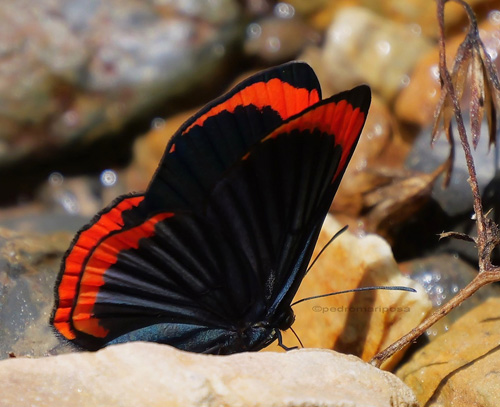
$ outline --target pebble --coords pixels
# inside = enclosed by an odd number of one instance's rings
[[[307,349],[283,353],[243,353],[226,356],[207,355],[182,352],[166,345],[136,342],[108,347],[97,352],[84,352],[39,359],[16,358],[0,362],[0,380],[2,384],[2,403],[7,406],[26,407],[47,407],[69,405],[76,407],[95,407],[178,406],[201,407],[230,406],[347,407],[417,407],[416,400],[410,389],[391,373],[379,370],[355,357],[326,350]]]
[[[413,30],[408,26],[391,21],[361,7],[353,7],[340,10],[336,15],[326,34],[326,41],[323,51],[323,63],[329,74],[329,80],[347,88],[363,83],[369,83],[373,90],[387,100],[392,100],[400,89],[407,85],[412,68],[419,58],[431,48],[431,43],[420,32]]]
[[[500,305],[500,297],[492,297],[463,316],[450,327],[447,333],[438,337],[412,355],[409,361],[396,371],[396,375],[415,391],[419,404],[423,406],[448,406],[461,407],[477,406],[492,407],[500,405],[500,377],[497,373],[500,369],[500,353],[498,349],[500,341],[500,325],[498,321],[498,312]]]

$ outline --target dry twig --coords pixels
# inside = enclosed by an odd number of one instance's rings
[[[476,148],[480,135],[480,125],[485,112],[489,128],[489,138],[490,144],[496,143],[497,119],[496,113],[500,105],[500,86],[496,70],[480,39],[476,19],[470,6],[464,0],[437,0],[437,7],[440,35],[440,73],[442,84],[442,94],[436,117],[436,122],[433,132],[433,141],[437,138],[438,126],[442,123],[451,147],[449,163],[454,159],[453,136],[451,129],[451,119],[455,118],[462,148],[465,154],[469,177],[468,181],[473,195],[473,208],[476,216],[477,230],[477,238],[454,232],[441,233],[441,238],[452,237],[472,241],[477,245],[479,274],[454,297],[434,312],[410,332],[384,350],[375,355],[371,362],[374,366],[379,366],[388,358],[414,341],[436,322],[476,292],[480,287],[493,282],[500,281],[500,267],[491,264],[491,257],[493,249],[500,244],[500,227],[484,213],[473,159],[460,108],[460,103],[467,80],[470,79],[471,97],[470,106],[472,145]],[[447,1],[453,1],[463,6],[469,16],[469,31],[464,41],[458,49],[452,74],[447,70],[444,37],[444,6]]]

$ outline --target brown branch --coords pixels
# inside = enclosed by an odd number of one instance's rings
[[[468,14],[470,24],[469,31],[464,42],[459,49],[455,63],[454,72],[457,76],[463,73],[465,58],[471,58],[476,69],[471,76],[483,73],[477,71],[477,58],[481,58],[481,64],[486,67],[486,81],[477,80],[473,87],[473,98],[485,92],[484,86],[492,85],[493,89],[485,89],[492,92],[495,99],[498,95],[498,77],[479,37],[476,18],[470,6],[464,0],[437,0],[437,12],[439,24],[439,35],[440,59],[439,64],[442,83],[443,95],[439,105],[439,109],[446,109],[447,98],[451,99],[461,145],[465,155],[469,176],[468,180],[473,196],[473,208],[476,216],[477,234],[475,238],[453,232],[444,233],[441,237],[452,236],[475,242],[478,250],[478,257],[479,273],[469,284],[446,303],[435,311],[407,334],[384,350],[380,352],[371,360],[372,364],[378,367],[388,358],[414,341],[436,322],[451,311],[476,292],[480,287],[493,282],[500,281],[500,267],[494,266],[491,262],[492,251],[500,242],[500,230],[497,224],[484,215],[482,203],[475,167],[460,108],[460,99],[464,83],[458,83],[460,96],[457,97],[452,77],[447,69],[444,34],[444,6],[447,1],[454,1],[462,5]],[[472,126],[472,139],[475,146],[479,137],[480,128],[477,124]],[[445,118],[445,125],[449,141],[453,146],[453,136]],[[477,101],[472,100],[471,109],[478,109]],[[436,115],[437,119],[444,116],[443,112]],[[493,108],[493,115],[496,115],[496,104]],[[482,56],[478,49],[483,51]]]
[[[401,350],[414,341],[435,323],[445,316],[464,301],[473,295],[481,287],[490,283],[498,281],[498,270],[478,274],[476,278],[464,288],[458,292],[455,296],[442,306],[431,313],[427,318],[405,335],[385,349],[373,357],[370,362],[373,366],[380,367],[383,362],[395,353]]]

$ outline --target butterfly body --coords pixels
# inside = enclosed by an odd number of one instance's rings
[[[290,304],[305,274],[322,224],[365,121],[370,99],[370,91],[365,85],[321,101],[319,85],[312,69],[304,63],[291,63],[259,73],[243,82],[227,94],[208,105],[180,128],[167,146],[164,156],[146,192],[121,197],[101,212],[77,234],[63,261],[56,289],[56,303],[52,323],[58,332],[81,347],[93,350],[111,344],[136,340],[144,340],[170,344],[184,350],[221,354],[258,350],[268,345],[293,324],[294,316]]]

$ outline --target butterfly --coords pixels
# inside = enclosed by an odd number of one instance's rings
[[[95,350],[113,344],[131,341],[152,341],[195,352],[222,354],[259,350],[281,337],[280,331],[290,328],[294,321],[291,303],[303,279],[322,225],[364,125],[371,99],[370,88],[364,85],[322,100],[319,82],[311,66],[301,62],[291,62],[253,75],[191,117],[173,136],[145,193],[120,196],[78,232],[63,259],[55,290],[56,304],[50,321],[58,333],[81,348]]]

